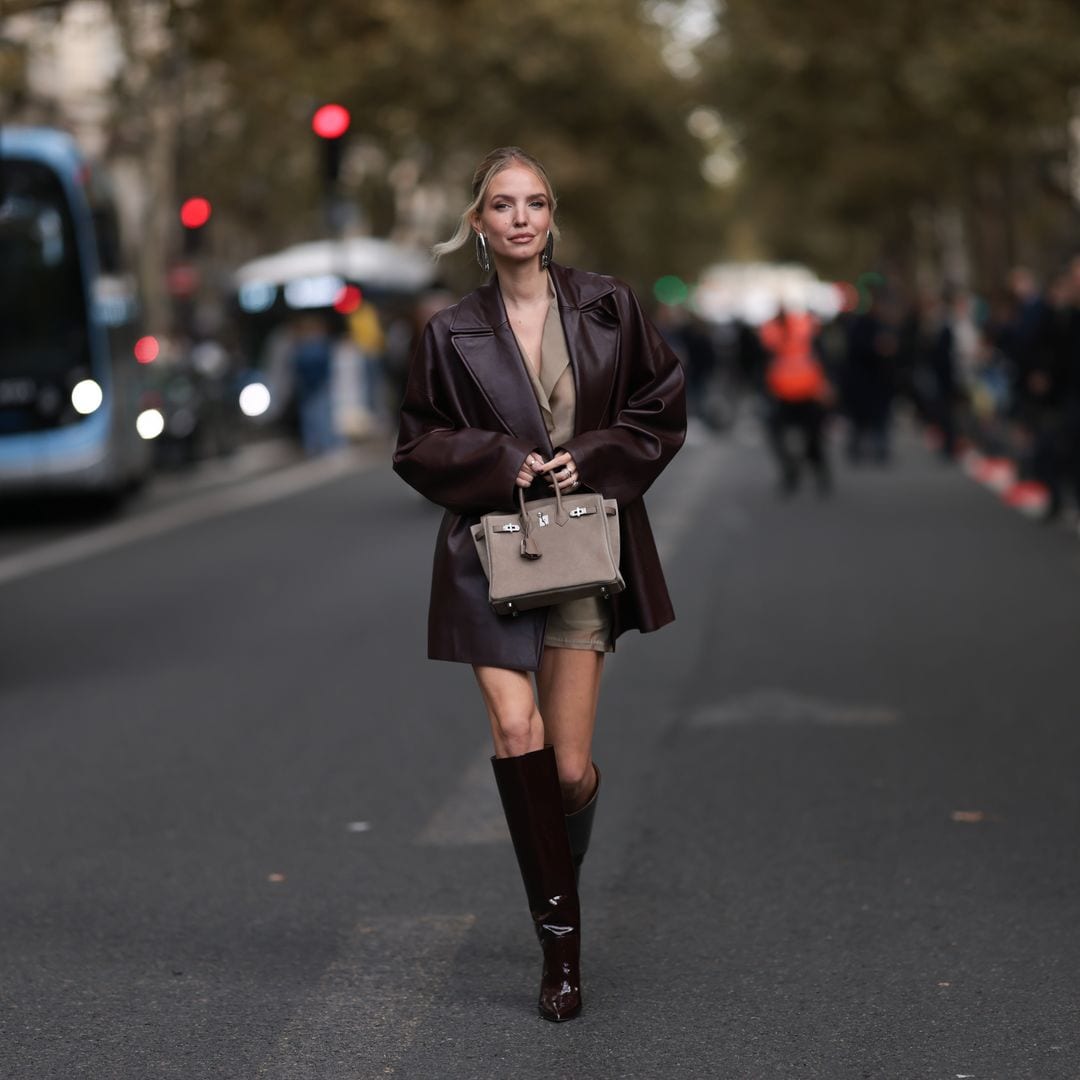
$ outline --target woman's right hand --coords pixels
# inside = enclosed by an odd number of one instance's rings
[[[515,481],[517,486],[523,488],[528,489],[534,481],[536,474],[535,470],[544,464],[543,457],[534,453],[530,453],[521,467]]]

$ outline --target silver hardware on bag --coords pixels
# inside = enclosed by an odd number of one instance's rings
[[[586,507],[579,506],[569,511],[569,516],[573,518],[578,518],[586,515],[590,512]]]
[[[517,524],[512,523],[508,523],[494,530],[494,531],[506,533],[516,533],[521,531],[521,527]]]
[[[538,511],[537,513],[538,523],[539,527],[545,527],[549,525],[550,521],[549,515],[543,511]]]

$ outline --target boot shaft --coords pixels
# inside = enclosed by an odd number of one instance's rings
[[[596,781],[596,785],[588,801],[576,811],[565,815],[565,822],[576,874],[579,881],[580,869],[589,847],[601,781],[601,774],[598,766],[593,763]]]
[[[493,770],[530,907],[539,930],[541,924],[577,929],[578,903],[574,863],[569,844],[554,750],[549,746],[540,750],[509,758],[492,758]]]

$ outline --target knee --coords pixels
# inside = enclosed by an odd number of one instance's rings
[[[588,753],[573,753],[562,751],[557,754],[557,764],[560,783],[564,797],[573,804],[592,791],[594,772],[591,759]]]
[[[530,710],[522,709],[500,710],[492,716],[493,727],[499,756],[518,756],[541,748],[543,744],[543,726],[538,712],[535,707]]]

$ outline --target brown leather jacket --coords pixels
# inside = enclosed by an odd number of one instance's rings
[[[468,530],[483,512],[515,507],[515,478],[527,455],[535,449],[549,459],[554,453],[497,286],[493,280],[431,319],[413,358],[401,412],[394,470],[420,493],[446,509],[436,543],[429,613],[429,657],[526,671],[539,668],[547,609],[527,611],[516,617],[495,615],[487,602],[487,583]],[[561,447],[573,455],[583,487],[619,501],[621,526],[621,569],[628,589],[612,598],[614,636],[632,628],[650,632],[673,620],[673,612],[642,497],[680,447],[685,435],[684,381],[680,363],[643,314],[631,289],[615,279],[552,264],[550,268],[574,373],[576,392],[575,436]]]

